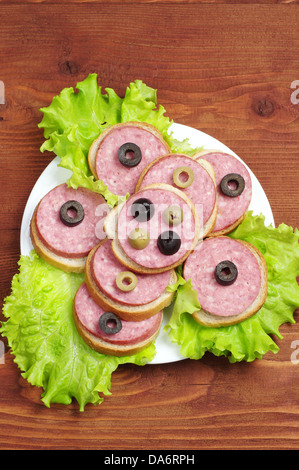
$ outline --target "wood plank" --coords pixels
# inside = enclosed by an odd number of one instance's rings
[[[76,5],[77,15],[86,18],[77,27],[81,34],[73,35],[73,26],[69,15],[58,15],[57,28],[64,31],[61,37],[53,37],[47,30],[48,18],[51,14],[52,5],[44,5],[45,14],[35,9],[33,15],[27,7],[17,7],[22,21],[16,26],[14,22],[14,6],[2,6],[7,28],[18,29],[9,37],[15,52],[13,56],[6,53],[5,27],[2,31],[2,54],[9,62],[3,64],[2,79],[6,86],[6,105],[2,110],[0,132],[3,151],[7,155],[13,137],[15,153],[21,147],[23,152],[36,152],[38,165],[37,176],[44,160],[40,158],[38,149],[43,139],[35,124],[42,118],[38,108],[50,102],[52,96],[60,91],[64,86],[74,85],[89,72],[98,71],[103,87],[112,86],[123,95],[125,84],[137,77],[131,72],[129,64],[135,56],[140,66],[138,72],[148,84],[158,88],[160,101],[166,106],[168,114],[178,122],[197,127],[224,142],[241,156],[259,177],[264,175],[262,157],[273,160],[272,173],[265,175],[263,183],[270,200],[274,199],[275,220],[296,225],[295,214],[292,210],[286,221],[284,207],[279,204],[289,190],[299,201],[295,182],[291,176],[291,168],[280,165],[281,179],[289,183],[280,187],[280,191],[284,191],[283,197],[277,195],[276,185],[272,185],[275,169],[283,157],[287,146],[295,150],[291,162],[297,161],[296,147],[298,143],[298,107],[290,103],[291,83],[297,76],[296,52],[297,46],[295,35],[298,13],[289,11],[283,6],[279,7],[280,14],[275,13],[269,20],[267,35],[265,35],[263,19],[264,7],[259,7],[259,11],[248,6],[240,8],[243,14],[234,6],[223,6],[222,16],[228,27],[219,31],[217,15],[210,15],[207,5],[201,11],[204,26],[197,27],[196,6],[188,5],[190,19],[187,30],[179,21],[174,21],[165,41],[151,33],[150,19],[155,24],[161,16],[160,7],[154,5],[144,11],[146,27],[143,43],[140,43],[140,15],[131,7],[119,7],[119,21],[126,25],[122,32],[113,25],[113,5],[102,13],[103,28],[100,32],[94,27],[95,7],[101,14],[102,6],[89,5],[83,16],[80,12],[83,6]],[[80,53],[81,37],[85,34],[87,25],[92,31],[94,44],[103,44],[102,48],[91,48],[91,56],[82,68],[77,64],[86,62],[86,56]],[[27,54],[33,55],[32,66],[29,74],[22,74],[22,84],[11,72]],[[16,106],[19,110],[17,119],[23,130],[15,137],[14,127]],[[289,25],[288,30],[280,34],[280,20],[282,14]],[[120,57],[116,71],[105,51],[111,48],[113,61]],[[16,47],[18,38],[22,31],[31,31],[20,46]],[[40,49],[44,47],[44,39],[48,46],[43,55],[44,67],[38,58]],[[113,31],[113,42],[107,43],[103,30]],[[170,17],[181,18],[181,5],[177,5]],[[39,69],[48,70],[54,78],[49,83]],[[267,99],[272,111],[263,112],[261,105]],[[169,63],[169,55],[175,46],[175,63]],[[122,41],[122,34],[130,36],[130,46]],[[58,57],[47,54],[53,47],[58,53]],[[43,39],[34,43],[30,40],[31,36]],[[207,31],[213,31],[212,43]],[[232,56],[237,58],[232,66],[231,60]],[[160,27],[165,30],[167,20]],[[256,42],[255,37],[261,37],[262,41]],[[37,163],[32,160],[35,169]],[[287,65],[282,68],[279,63]]]
[[[66,407],[54,404],[45,412],[39,402],[40,390],[31,386],[21,378],[13,365],[4,373],[4,367],[0,367],[1,388],[0,393],[1,406],[0,417],[1,448],[37,449],[98,449],[113,450],[156,449],[160,450],[175,449],[186,450],[207,449],[289,449],[297,447],[298,427],[298,388],[292,378],[295,366],[288,362],[281,364],[270,359],[249,364],[229,365],[224,358],[207,358],[198,362],[189,360],[179,363],[160,366],[121,366],[114,374],[111,397],[107,397],[99,409],[91,405],[87,406],[83,418],[75,404]],[[47,419],[47,430],[44,429],[44,415]],[[80,420],[81,425],[74,426]],[[7,355],[7,363],[11,360]]]
[[[144,5],[148,4],[153,5],[162,3],[170,6],[178,4],[183,4],[185,7],[187,4],[212,5],[219,4],[240,5],[265,4],[269,5],[286,4],[291,5],[298,4],[298,0],[227,0],[163,0],[161,3],[161,0],[109,0],[109,4],[129,4]],[[32,4],[59,4],[63,3],[82,4],[92,3],[99,4],[107,4],[107,0],[71,0],[71,2],[68,0],[64,0],[60,1],[56,0],[25,0],[21,2],[20,0],[0,0],[0,3],[7,3],[16,5],[20,5],[21,3]]]
[[[54,156],[49,153],[41,154],[39,150],[44,138],[37,126],[42,116],[39,109],[48,105],[63,87],[74,86],[92,72],[98,73],[100,86],[114,88],[122,97],[128,84],[138,78],[158,90],[158,98],[173,121],[200,129],[220,140],[244,159],[259,179],[270,201],[276,224],[283,222],[298,228],[299,132],[299,105],[291,103],[292,81],[298,80],[299,10],[296,5],[284,5],[265,0],[251,4],[191,1],[187,2],[113,2],[77,1],[69,2],[0,2],[1,27],[0,34],[0,79],[5,85],[5,104],[0,104],[0,184],[2,196],[0,234],[0,300],[9,294],[12,276],[18,270],[20,224],[27,199],[37,178]],[[299,339],[299,328],[297,324],[281,326],[282,340],[276,340],[280,348],[278,354],[267,354],[263,360],[252,363],[229,364],[227,359],[207,355],[200,361],[185,360],[177,363],[142,367],[123,365],[113,374],[111,394],[99,407],[88,406],[83,415],[75,403],[69,406],[53,405],[48,410],[40,401],[41,390],[31,386],[22,377],[5,344],[4,364],[0,362],[0,449],[137,449],[275,449],[298,449],[298,415],[299,365],[291,362],[292,344]]]

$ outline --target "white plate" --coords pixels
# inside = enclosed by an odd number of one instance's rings
[[[254,214],[258,214],[262,213],[265,217],[265,225],[274,225],[274,221],[271,207],[264,191],[261,185],[256,177],[247,165],[230,149],[216,139],[200,131],[181,124],[173,123],[170,130],[175,138],[181,141],[188,137],[192,146],[197,147],[203,146],[206,149],[218,149],[233,155],[241,161],[247,168],[251,176],[253,193],[251,202],[249,208]],[[71,175],[70,171],[57,166],[60,160],[57,156],[46,168],[38,179],[32,190],[27,202],[22,219],[20,239],[21,255],[28,255],[33,248],[30,238],[30,230],[29,232],[30,221],[36,206],[41,199],[46,194],[57,185],[65,182]],[[157,353],[151,364],[161,364],[179,361],[185,359],[180,353],[178,345],[170,342],[168,334],[162,330],[169,320],[164,315],[164,320],[161,329],[161,331],[156,341]]]

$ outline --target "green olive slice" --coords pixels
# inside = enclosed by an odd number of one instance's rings
[[[136,249],[141,250],[145,248],[148,244],[150,240],[147,231],[139,227],[137,227],[130,232],[128,239],[131,246]]]
[[[183,211],[181,207],[177,205],[171,205],[164,210],[162,214],[163,219],[166,224],[170,226],[176,226],[182,223],[183,219]]]
[[[134,290],[137,285],[138,279],[137,281],[137,276],[133,273],[129,271],[123,271],[118,274],[116,278],[116,284],[119,289],[125,292],[128,292]]]
[[[194,173],[192,169],[190,167],[186,166],[182,166],[175,169],[173,173],[173,181],[176,186],[181,188],[185,188],[190,187],[194,180]],[[184,175],[187,175],[187,179],[183,178],[180,177]]]

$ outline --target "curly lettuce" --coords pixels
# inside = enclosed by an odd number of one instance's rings
[[[199,325],[192,317],[192,313],[198,310],[199,303],[189,280],[185,281],[181,278],[176,294],[172,316],[165,328],[168,332],[170,340],[178,344],[182,355],[192,359],[201,359],[208,350],[216,356],[225,355],[231,363],[245,360],[249,362],[262,357],[269,351],[276,353],[280,350],[271,335],[273,335],[282,340],[279,328],[284,322],[294,323],[294,311],[299,305],[299,287],[296,279],[299,274],[299,230],[283,224],[276,228],[265,226],[263,214],[254,216],[251,211],[246,214],[244,221],[228,236],[246,241],[257,247],[265,257],[268,271],[268,289],[266,301],[261,309],[252,317],[236,325],[216,328]]]
[[[80,411],[83,411],[87,403],[98,404],[103,401],[103,395],[110,395],[111,376],[120,364],[133,363],[141,366],[152,360],[157,352],[154,343],[144,350],[132,356],[117,357],[100,354],[89,347],[80,336],[73,321],[73,300],[76,292],[84,279],[84,274],[67,273],[49,265],[36,254],[32,252],[31,256],[21,256],[19,263],[20,268],[18,273],[13,277],[11,294],[5,300],[3,312],[8,321],[3,322],[0,331],[3,337],[7,338],[11,353],[14,357],[14,361],[22,371],[22,375],[30,384],[43,388],[42,401],[49,408],[51,403],[70,404],[74,399],[78,402]]]
[[[20,270],[13,278],[11,293],[4,301],[3,315],[7,320],[1,324],[0,332],[7,339],[16,363],[29,383],[43,388],[42,401],[47,407],[52,403],[70,404],[76,398],[81,411],[89,403],[95,404],[103,402],[102,395],[110,394],[111,374],[120,364],[128,362],[143,365],[151,361],[157,353],[154,344],[138,354],[120,358],[99,354],[86,345],[78,333],[72,318],[72,308],[74,296],[79,286],[83,281],[83,274],[68,274],[47,264],[33,251],[30,257],[21,256],[19,262]],[[73,173],[67,182],[72,188],[86,187],[103,195],[112,207],[120,202],[119,196],[111,193],[103,182],[94,179],[88,164],[88,152],[91,144],[107,127],[121,122],[138,121],[150,123],[160,130],[169,145],[176,149],[181,145],[182,151],[195,152],[186,140],[181,143],[174,139],[169,129],[172,123],[165,115],[165,109],[157,104],[157,92],[138,79],[127,88],[124,98],[120,98],[112,88],[106,88],[104,94],[101,87],[97,85],[97,74],[90,74],[86,79],[78,83],[75,90],[71,87],[63,89],[59,95],[54,97],[50,105],[41,109],[43,116],[38,126],[43,129],[45,139],[40,152],[49,151],[60,157],[59,166],[69,169]]]
[[[72,175],[68,180],[68,185],[76,189],[80,186],[88,188],[103,195],[109,205],[114,206],[124,199],[110,192],[107,186],[100,180],[95,180],[89,168],[88,161],[88,152],[92,143],[107,127],[119,123],[131,121],[146,122],[155,126],[161,133],[173,152],[182,152],[192,155],[202,148],[192,148],[187,138],[181,142],[175,139],[170,129],[172,122],[165,114],[165,108],[157,103],[157,91],[145,84],[140,79],[133,82],[127,87],[124,98],[120,98],[112,88],[106,88],[102,94],[102,87],[97,85],[97,74],[90,74],[86,79],[76,85],[77,92],[71,87],[63,89],[59,95],[54,97],[50,105],[41,109],[43,117],[38,126],[44,129],[45,142],[41,145],[41,152],[47,151],[54,152],[61,160],[59,165],[71,171]]]

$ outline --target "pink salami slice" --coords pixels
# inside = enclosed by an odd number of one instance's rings
[[[96,284],[108,297],[120,303],[127,305],[145,305],[157,299],[165,290],[170,281],[171,271],[149,275],[135,273],[137,280],[137,285],[133,290],[124,292],[116,286],[116,278],[119,273],[128,270],[121,265],[115,257],[111,249],[111,240],[105,240],[97,249],[91,261],[91,271]]]
[[[243,163],[233,156],[220,152],[212,152],[203,155],[203,159],[208,161],[212,165],[216,175],[217,197],[217,216],[216,223],[212,232],[216,232],[224,229],[235,223],[245,212],[247,210],[251,200],[252,192],[252,184],[250,175]],[[245,190],[238,196],[234,197],[230,197],[222,193],[220,186],[220,182],[224,176],[231,173],[236,173],[241,175],[245,181]]]
[[[192,248],[196,234],[196,228],[195,219],[190,206],[186,202],[180,195],[170,190],[147,187],[139,191],[128,199],[120,211],[117,226],[117,233],[119,242],[123,250],[130,259],[142,266],[146,268],[163,268],[169,266],[179,261],[183,256],[187,255],[188,251]],[[178,205],[183,211],[183,222],[171,229],[179,235],[182,244],[176,253],[169,255],[162,254],[158,247],[157,242],[159,236],[166,231],[169,231],[171,227],[165,222],[162,215],[164,210],[172,205]],[[154,216],[148,221],[140,222],[131,215],[131,205],[140,198],[145,198],[150,200],[154,207]],[[147,231],[150,239],[148,245],[143,249],[139,250],[132,247],[129,241],[129,233],[137,227]]]
[[[76,190],[72,188],[68,188],[65,183],[56,187],[44,196],[37,208],[36,217],[36,224],[39,236],[43,242],[50,250],[59,255],[73,258],[86,256],[89,252],[100,240],[105,238],[105,233],[100,227],[104,216],[107,212],[99,209],[107,206],[104,198],[100,195],[88,189],[80,188]],[[68,226],[63,223],[60,218],[60,209],[63,204],[71,200],[76,200],[83,206],[84,212],[84,218],[82,222],[75,226]]]
[[[134,193],[136,184],[142,170],[152,161],[159,156],[168,153],[169,149],[166,143],[165,144],[155,135],[148,130],[139,126],[124,126],[126,125],[111,130],[103,140],[98,149],[96,157],[95,166],[97,177],[104,182],[112,193],[122,196]],[[141,149],[142,158],[139,164],[134,167],[127,167],[120,163],[118,156],[118,151],[121,146],[127,142],[136,144]]]
[[[196,160],[182,154],[173,154],[163,156],[151,165],[150,165],[141,182],[140,189],[151,184],[161,182],[174,186],[173,175],[176,168],[183,167],[190,167],[194,175],[194,180],[192,184],[186,188],[178,188],[181,190],[190,198],[195,205],[200,218],[203,222],[203,226],[210,217],[213,211],[216,201],[216,193],[214,181],[205,168]]]
[[[77,291],[74,302],[74,307],[79,320],[84,327],[93,335],[107,342],[117,345],[133,344],[145,340],[153,335],[159,327],[161,322],[162,312],[160,312],[148,319],[135,322],[122,320],[122,328],[118,333],[110,334],[103,332],[99,325],[99,319],[105,312],[92,298],[89,294],[85,283],[83,283]]]
[[[193,288],[197,291],[199,303],[203,309],[212,314],[225,317],[239,314],[252,304],[259,294],[262,282],[260,269],[257,260],[248,247],[236,240],[226,237],[214,237],[205,239],[187,259],[184,265],[183,275],[186,280],[191,279]],[[238,274],[234,283],[230,285],[221,285],[216,281],[214,273],[217,264],[225,260],[231,261],[237,266]]]

